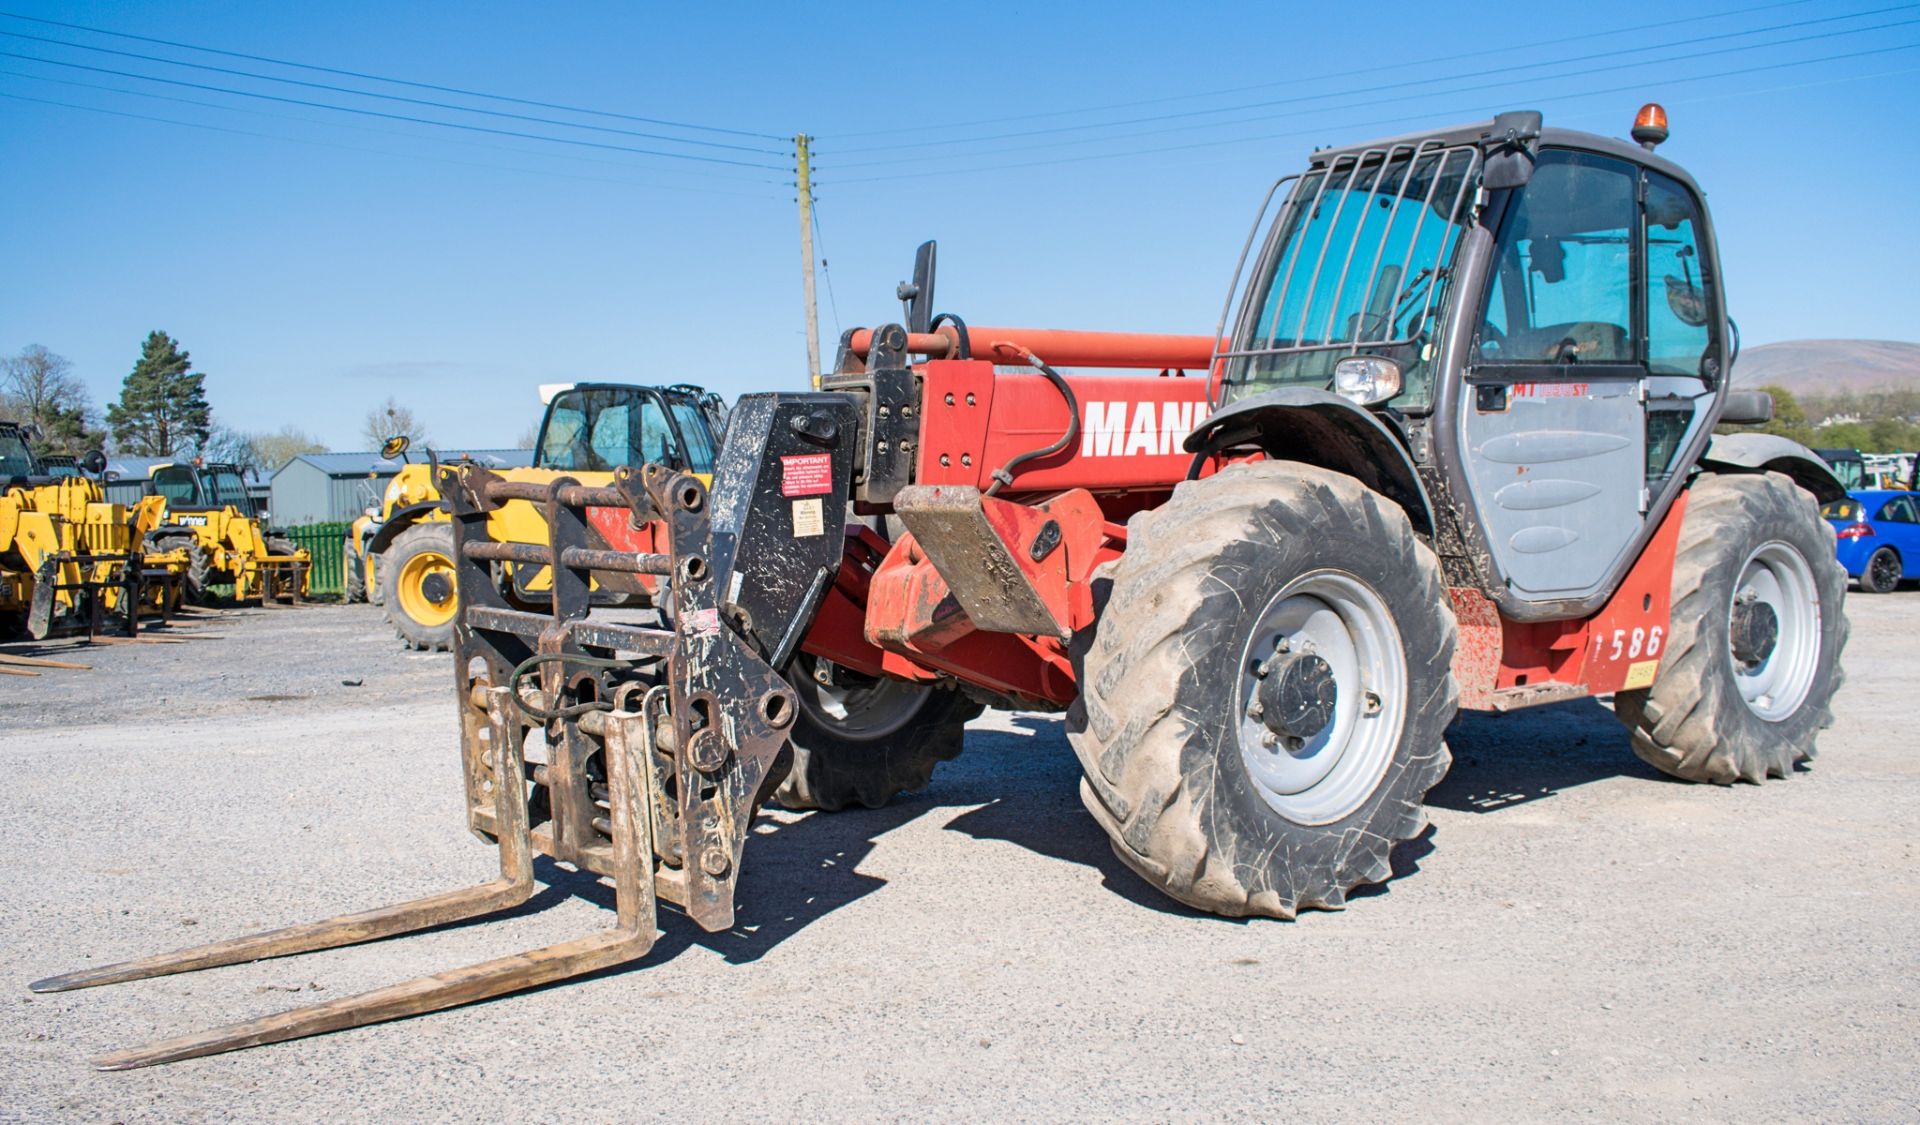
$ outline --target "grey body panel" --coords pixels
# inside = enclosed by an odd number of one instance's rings
[[[1481,413],[1471,401],[1463,404],[1461,446],[1467,451],[1466,474],[1473,501],[1487,532],[1488,546],[1513,595],[1528,600],[1584,598],[1606,588],[1612,568],[1642,528],[1641,489],[1645,460],[1644,417],[1635,380],[1599,380],[1585,384],[1516,384],[1504,410]]]
[[[1714,435],[1700,461],[1701,468],[1711,471],[1776,471],[1788,476],[1823,504],[1846,497],[1846,490],[1824,461],[1806,447],[1785,437],[1757,432]]]

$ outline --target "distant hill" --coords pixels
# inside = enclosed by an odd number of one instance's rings
[[[1920,388],[1920,343],[1870,340],[1828,339],[1787,341],[1744,349],[1736,361],[1732,375],[1737,386],[1779,385],[1799,395],[1896,387]]]

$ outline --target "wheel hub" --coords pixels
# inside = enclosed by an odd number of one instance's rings
[[[1338,699],[1338,687],[1332,668],[1325,659],[1314,653],[1298,652],[1278,655],[1266,666],[1256,696],[1261,712],[1259,716],[1268,730],[1284,738],[1300,740],[1312,739],[1321,733],[1333,719]]]
[[[421,580],[421,591],[425,598],[434,603],[444,603],[454,594],[449,575],[438,570],[427,574]]]
[[[1384,599],[1368,585],[1343,571],[1315,570],[1293,580],[1274,593],[1249,624],[1235,705],[1235,738],[1253,788],[1274,811],[1298,824],[1329,824],[1354,812],[1374,791],[1391,762],[1405,719],[1407,666],[1398,630]]]
[[[1765,602],[1750,599],[1736,602],[1731,617],[1731,644],[1734,657],[1743,664],[1750,667],[1764,663],[1772,653],[1779,638],[1779,618],[1773,607]]]

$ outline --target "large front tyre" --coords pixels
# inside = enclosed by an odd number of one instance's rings
[[[1693,486],[1681,527],[1672,580],[1672,626],[1655,680],[1649,688],[1616,693],[1614,712],[1628,727],[1634,753],[1655,767],[1680,779],[1726,784],[1790,776],[1796,765],[1814,757],[1817,733],[1832,722],[1831,698],[1844,679],[1838,662],[1850,630],[1843,608],[1847,575],[1835,558],[1833,532],[1820,515],[1815,499],[1782,474],[1703,476]]]
[[[375,567],[386,615],[403,641],[411,648],[429,651],[447,651],[452,645],[457,604],[453,528],[448,520],[416,524],[396,536]]]
[[[1442,736],[1458,705],[1451,665],[1457,628],[1435,555],[1415,536],[1402,509],[1349,476],[1289,462],[1262,462],[1228,467],[1215,476],[1179,485],[1167,505],[1132,519],[1127,550],[1112,572],[1110,596],[1082,662],[1080,699],[1068,714],[1069,738],[1083,766],[1082,797],[1122,860],[1153,885],[1189,906],[1225,915],[1291,918],[1301,908],[1341,909],[1351,888],[1390,877],[1390,848],[1425,829],[1424,795],[1444,777],[1451,760]]]
[[[798,699],[797,715],[789,734],[792,766],[772,797],[786,809],[836,811],[852,805],[879,808],[899,793],[924,789],[938,763],[956,758],[963,748],[964,726],[984,709],[957,691],[897,680],[869,678],[801,653],[788,666],[786,676]]]

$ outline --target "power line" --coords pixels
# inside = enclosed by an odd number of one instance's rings
[[[966,168],[904,173],[828,181],[835,186],[938,176],[946,177],[978,173],[1127,158],[1226,145],[1242,145],[1262,141],[1286,139],[1322,132],[1322,127],[1285,132],[1227,138],[1147,149]],[[1920,42],[1901,45],[1756,66],[1706,74],[1660,80],[1662,85],[1677,85],[1919,49]],[[1384,126],[1443,117],[1458,118],[1481,112],[1495,112],[1512,107],[1506,103],[1495,103],[1461,109],[1412,115],[1403,115],[1342,125],[1346,129]],[[1627,85],[1533,98],[1528,102],[1538,104],[1581,99],[1616,93],[1645,91],[1647,81]]]
[[[837,301],[835,297],[826,255],[818,221],[818,201],[816,197],[810,213],[813,226],[816,249],[820,256],[821,272],[829,294],[830,310],[833,318],[835,337],[841,335],[842,330],[837,311]]]
[[[358,90],[346,87],[189,62],[1,30],[1,36],[173,66],[354,96],[561,127],[695,146],[777,156],[784,155],[784,151],[722,142],[689,139],[610,126],[577,123],[505,111],[484,109],[418,98]]]
[[[1366,108],[1417,99],[1485,91],[1539,80],[1517,77],[1439,91],[1424,90],[1414,93],[1244,117],[1229,121],[1189,124],[1096,137],[997,148],[967,153],[939,154],[845,163],[838,167],[853,168],[944,160],[969,159],[977,156],[1045,149],[1233,126],[1342,110]],[[1806,43],[1818,40],[1915,25],[1920,21],[1916,19],[1772,42],[1694,52],[1661,58],[1568,71],[1553,76],[1556,80],[1598,74],[1768,48]],[[1286,99],[1293,103],[1304,99]]]
[[[0,50],[0,58],[12,58],[120,77],[332,111],[445,128],[605,150],[771,171],[785,171],[785,167],[718,157],[645,149],[599,142],[529,133],[464,123],[441,121],[356,107],[345,106],[122,71]]]
[[[409,131],[337,122],[317,122],[313,118],[191,98],[9,70],[0,70],[1,76],[211,109],[219,111],[394,137],[416,139],[419,134]],[[445,138],[442,143],[545,159],[558,159],[640,171],[632,162],[569,153],[534,153],[524,148],[509,147],[476,140]],[[651,175],[718,179],[723,182],[780,185],[785,181],[770,179],[754,179],[723,173],[672,168],[644,168]],[[200,123],[130,114],[119,115],[200,128]],[[117,111],[60,102],[45,103],[108,113]],[[306,143],[305,139],[279,134],[249,134],[270,138]],[[391,155],[387,150],[359,148],[352,150]],[[474,163],[474,167],[498,167]]]
[[[588,176],[542,169],[521,169],[427,155],[414,151],[402,152],[239,129],[217,125],[46,99],[0,91],[1,98],[118,117],[253,138],[393,157],[400,157],[495,171],[505,171],[628,186],[643,186],[660,190],[759,200],[770,198],[764,193],[738,192],[664,184],[624,178]],[[760,181],[771,184],[776,181]]]
[[[925,141],[892,146],[873,146],[839,151],[856,152],[934,147],[1041,136],[1185,119],[1418,87],[1424,88],[1418,96],[1430,96],[1433,79],[1414,79],[1330,93],[1317,93],[1251,103],[1081,125],[1061,126],[968,138]],[[1548,67],[1563,68],[1566,64],[1817,25],[1920,8],[1920,4],[1905,4],[1842,16],[1831,16],[1642,47],[1635,47],[1491,69],[1452,77],[1467,78]],[[1551,77],[1559,79],[1785,45],[1906,26],[1902,21],[1765,42],[1556,73]],[[936,157],[899,157],[839,164],[843,169],[942,158]],[[1287,116],[1282,113],[1190,126],[1194,128],[1216,127]],[[1540,79],[1523,77],[1476,87],[1456,88],[1442,93],[1457,93]],[[1156,133],[1149,131],[1057,143],[1087,143]],[[1404,96],[1354,104],[1373,105],[1404,100]],[[1017,147],[986,151],[1020,151]]]
[[[90,26],[0,11],[0,17],[209,54],[340,76],[528,106],[663,126],[776,141],[786,140],[784,136],[647,117],[613,111],[541,101],[293,61],[111,30]]]
[[[1167,103],[1311,83],[1380,72],[1382,64],[1373,64],[1365,67],[1273,82],[1137,100],[931,125],[917,125],[827,135],[830,141],[838,137],[854,138],[998,124]],[[1521,44],[1515,44],[1420,60],[1414,63],[1387,64],[1387,69],[1402,69],[1410,65],[1425,66],[1589,40],[1804,5],[1814,0],[1781,0],[1775,3],[1744,7],[1721,12],[1617,28]]]

